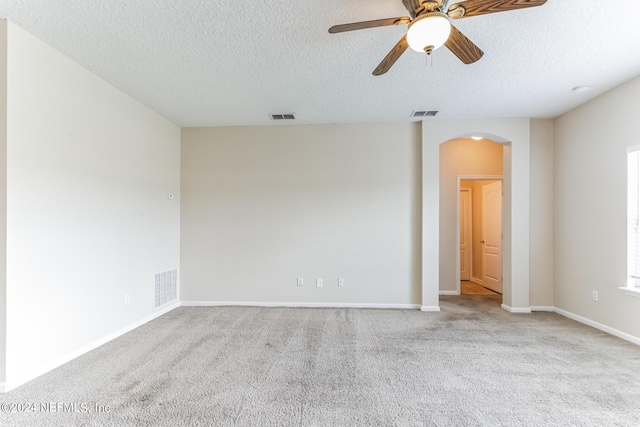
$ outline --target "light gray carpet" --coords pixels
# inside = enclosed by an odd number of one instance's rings
[[[76,403],[79,411],[87,404],[88,413],[0,413],[0,424],[14,426],[72,425],[183,426],[189,425],[244,426],[422,426],[568,425],[585,426],[640,425],[640,347],[551,313],[513,315],[499,309],[499,297],[487,296],[443,297],[440,314],[408,310],[255,308],[180,308],[1,397],[0,403]],[[111,407],[109,413],[96,413],[94,404]]]

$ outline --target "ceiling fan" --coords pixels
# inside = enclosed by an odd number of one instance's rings
[[[337,33],[376,27],[408,24],[407,34],[403,36],[400,40],[373,72],[376,77],[387,72],[404,52],[409,47],[418,52],[425,52],[428,56],[436,49],[444,45],[465,64],[470,64],[479,60],[483,56],[484,52],[454,26],[451,23],[451,19],[460,19],[480,15],[541,6],[548,0],[468,0],[456,3],[447,8],[448,0],[401,0],[411,17],[402,17],[382,19],[338,25],[331,27],[329,33]]]

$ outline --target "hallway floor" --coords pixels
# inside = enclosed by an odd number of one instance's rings
[[[460,287],[461,295],[501,295],[475,282],[469,281],[460,281]]]

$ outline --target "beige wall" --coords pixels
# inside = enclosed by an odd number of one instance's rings
[[[554,243],[555,275],[554,302],[556,307],[596,323],[640,339],[640,299],[625,294],[617,288],[626,284],[626,148],[640,142],[638,115],[640,108],[640,81],[639,77],[556,119],[555,126],[554,167]],[[599,291],[599,302],[592,301],[593,290]]]
[[[8,80],[7,263],[7,387],[11,388],[44,372],[158,314],[152,310],[154,273],[179,266],[179,178],[180,132],[179,128],[106,83],[71,60],[17,27],[8,23],[8,76]],[[130,305],[124,305],[124,294],[130,294]],[[167,193],[175,193],[175,200],[168,200]]]
[[[468,138],[461,138],[444,143],[440,145],[440,291],[449,292],[457,291],[459,284],[457,280],[457,268],[456,261],[459,251],[457,237],[457,190],[458,176],[503,175],[503,145],[489,140],[474,141]]]
[[[365,124],[357,125],[286,126],[182,129],[182,301],[203,303],[236,302],[276,303],[330,303],[412,305],[420,303],[420,129],[417,124]],[[315,285],[315,278],[324,279],[324,288],[318,289]],[[296,277],[304,277],[304,287],[296,287]],[[336,286],[339,276],[345,279],[345,288]]]
[[[554,305],[553,291],[554,287],[553,269],[554,271],[553,222],[554,165],[553,150],[554,144],[553,140],[554,124],[553,120],[531,120],[531,199],[530,264],[535,267],[530,269],[530,290],[531,306],[548,308]]]

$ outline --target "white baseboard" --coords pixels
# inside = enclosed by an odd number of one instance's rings
[[[460,295],[460,292],[458,291],[439,291],[439,295],[451,295],[456,296]]]
[[[626,333],[605,325],[567,311],[553,306],[531,306],[530,311],[525,311],[528,309],[514,309],[508,306],[502,305],[502,308],[510,312],[515,313],[542,312],[553,312],[578,322],[602,331],[640,346],[640,338]]]
[[[640,346],[640,338],[634,336],[623,332],[613,328],[591,320],[586,318],[564,310],[555,307],[554,312],[568,318],[579,322],[597,329],[615,336]]]
[[[531,306],[530,308],[532,312],[554,312],[555,308],[552,306]]]
[[[208,307],[231,306],[256,307],[278,307],[301,308],[372,308],[395,309],[419,309],[422,307],[418,304],[391,304],[369,303],[326,303],[304,302],[260,302],[238,301],[183,301],[180,306],[195,307]]]
[[[511,307],[504,304],[503,305],[502,303],[501,308],[511,313],[516,314],[530,314],[532,310],[530,309],[532,308],[527,308]]]
[[[476,277],[472,277],[471,280],[473,282],[478,284],[483,285],[483,281],[480,279]]]
[[[76,350],[71,352],[64,356],[45,366],[33,371],[28,374],[16,379],[0,384],[3,393],[7,392],[24,384],[31,380],[52,370],[115,339],[179,307],[180,303],[177,301],[154,312],[150,315],[88,344]]]
[[[4,382],[0,382],[0,393],[4,393],[8,391],[6,388],[6,386]]]
[[[421,309],[422,312],[440,312],[440,307],[438,306],[422,306]]]

